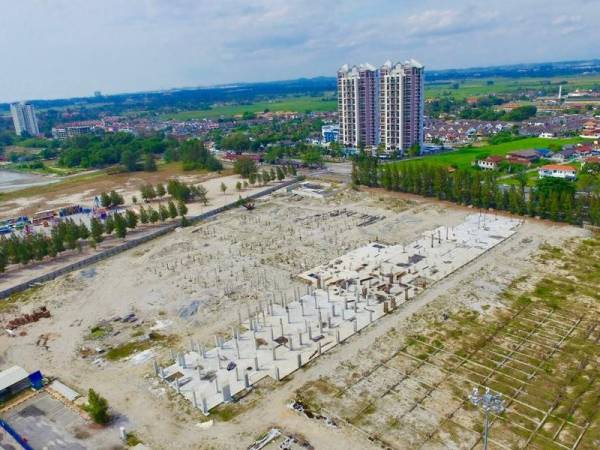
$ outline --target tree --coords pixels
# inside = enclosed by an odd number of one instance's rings
[[[152,199],[156,198],[156,192],[153,186],[149,184],[145,185],[140,188],[142,198],[147,202]]]
[[[183,143],[181,147],[181,159],[183,163],[183,169],[186,170],[205,169],[211,171],[217,171],[222,169],[222,165],[205,147],[204,143],[196,139],[192,139]]]
[[[306,165],[311,167],[314,166],[321,166],[323,162],[321,152],[317,149],[312,149],[307,151],[302,154],[302,160]]]
[[[103,237],[102,235],[104,231],[104,227],[102,223],[98,219],[94,217],[95,218],[92,218],[90,223],[91,233],[92,238],[95,243],[99,243],[103,241]]]
[[[161,183],[160,183],[156,185],[156,190],[155,188],[156,195],[160,198],[162,198],[166,193],[166,191],[164,185]]]
[[[223,194],[225,194],[225,193],[227,189],[227,186],[223,181],[220,186],[220,188]]]
[[[190,198],[192,193],[190,187],[184,183],[178,180],[173,179],[168,181],[167,186],[167,191],[171,197],[178,201],[188,201]]]
[[[182,218],[187,214],[188,210],[187,206],[183,202],[179,202],[177,206],[177,209],[179,214]]]
[[[138,217],[136,213],[132,210],[128,209],[125,214],[125,218],[126,222],[128,228],[132,229],[136,229],[138,221]]]
[[[118,193],[114,190],[113,190],[109,193],[110,197],[111,206],[115,207],[124,204],[124,198]]]
[[[157,170],[157,167],[155,159],[153,154],[147,152],[144,156],[144,171],[149,172],[153,172]]]
[[[233,167],[234,173],[238,174],[244,178],[249,178],[251,174],[257,173],[257,167],[255,161],[252,159],[239,157],[234,163]]]
[[[8,257],[7,253],[3,247],[0,247],[0,273],[1,273],[5,272],[6,268],[8,265]]]
[[[136,196],[134,196],[136,195],[132,196],[132,202],[133,204],[137,204],[138,200]]]
[[[66,223],[65,241],[67,247],[70,251],[76,248],[78,237],[78,231],[76,226],[74,226],[75,224],[70,221]]]
[[[115,228],[115,224],[114,219],[112,215],[109,215],[106,219],[104,225],[104,227],[106,234],[111,235]]]
[[[195,198],[206,206],[208,203],[208,199],[207,194],[208,194],[207,190],[204,186],[200,185],[196,186],[194,186],[194,196]]]
[[[236,189],[237,191],[241,191],[242,189],[242,183],[239,181],[237,181],[236,185]]]
[[[169,217],[169,212],[167,208],[162,204],[160,204],[158,213],[159,211],[160,220],[163,221],[167,220]]]
[[[515,108],[504,116],[503,119],[507,121],[522,121],[536,115],[537,111],[537,107],[533,105],[526,105],[519,107]]]
[[[249,137],[245,134],[241,132],[234,132],[223,138],[221,142],[221,147],[228,150],[232,150],[239,154],[249,149],[251,144]]]
[[[115,232],[116,236],[122,239],[126,238],[127,232],[127,223],[125,219],[124,219],[122,215],[118,213],[114,215],[114,222]]]
[[[88,239],[90,236],[90,231],[85,224],[81,222],[77,227],[78,229],[78,237],[81,239]]]
[[[100,196],[100,202],[102,207],[106,208],[110,207],[111,203],[111,200],[110,195],[105,192],[102,192]]]
[[[285,175],[282,169],[278,166],[276,169],[276,176],[279,181],[282,181],[284,178],[285,180]]]
[[[160,216],[158,212],[159,211],[157,211],[151,207],[149,207],[148,213],[149,221],[153,224],[157,222],[160,220]]]
[[[248,178],[249,178],[249,182],[252,186],[256,183],[257,179],[257,174],[255,173],[251,173]]]
[[[271,179],[270,180],[270,176],[269,172],[265,171],[263,171],[262,174],[262,181],[263,185],[264,185],[268,184]]]
[[[149,219],[148,214],[145,208],[141,206],[139,214],[140,221],[143,225],[144,224],[148,223]]]
[[[108,403],[106,399],[101,396],[92,389],[89,389],[88,396],[88,401],[84,408],[88,413],[94,422],[100,424],[107,424],[110,420],[110,416],[108,412]]]
[[[177,217],[177,209],[173,201],[171,199],[168,203],[168,209],[169,217],[173,219]]]
[[[139,170],[138,163],[138,155],[136,151],[129,150],[125,150],[121,155],[121,163],[127,171],[131,172]]]

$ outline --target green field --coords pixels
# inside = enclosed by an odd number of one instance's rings
[[[539,178],[538,169],[527,171],[527,186],[534,187],[536,183]],[[514,176],[506,178],[502,178],[500,181],[501,184],[520,186],[520,181]]]
[[[246,104],[215,106],[208,110],[193,110],[176,113],[162,114],[161,119],[189,120],[194,119],[216,119],[222,117],[230,117],[248,112],[256,113],[265,111],[267,109],[273,112],[299,112],[303,113],[306,111],[335,111],[337,108],[337,102],[329,97],[316,97],[304,96],[302,97],[289,97]]]
[[[587,89],[600,84],[600,76],[596,75],[579,75],[577,76],[554,77],[548,78],[521,78],[517,79],[501,78],[477,79],[468,79],[461,83],[458,89],[452,89],[452,84],[456,81],[449,81],[445,83],[426,85],[426,98],[433,98],[438,97],[443,93],[449,93],[457,99],[494,94],[514,93],[518,91],[530,89],[537,89],[548,86],[546,82],[550,81],[558,94],[558,82],[567,80],[567,84],[563,86],[563,93],[577,89]],[[490,85],[486,84],[488,80],[495,82]]]
[[[579,137],[559,139],[528,138],[496,145],[487,145],[479,147],[465,148],[445,153],[423,157],[418,159],[442,165],[455,166],[458,168],[468,168],[474,160],[484,158],[491,155],[499,155],[503,156],[512,151],[536,148],[546,148],[550,143],[563,145],[581,142],[585,140]],[[414,159],[400,162],[405,163],[409,161],[414,161]]]
[[[570,90],[590,88],[600,84],[600,76],[596,75],[584,76],[579,76],[544,78],[525,78],[515,79],[501,78],[479,79],[468,79],[460,83],[459,89],[452,89],[453,81],[426,85],[426,98],[433,98],[438,97],[444,93],[448,93],[457,99],[494,94],[507,94],[530,89],[537,89],[548,86],[549,81],[558,93],[558,83],[563,80],[568,82],[563,88],[566,92]],[[313,97],[307,96],[287,97],[244,104],[224,105],[214,105],[211,109],[203,110],[194,110],[162,114],[160,119],[171,119],[180,120],[228,118],[248,112],[258,113],[265,110],[298,112],[302,113],[306,111],[335,111],[338,103],[330,97],[335,93],[328,93],[329,97]],[[494,81],[491,85],[486,84],[488,80]]]

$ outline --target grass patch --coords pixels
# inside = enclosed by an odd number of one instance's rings
[[[482,159],[491,155],[497,155],[504,156],[510,152],[520,150],[547,147],[550,141],[551,143],[563,145],[586,141],[582,138],[576,137],[575,138],[555,139],[551,140],[540,138],[528,138],[510,142],[494,145],[485,145],[478,147],[465,147],[450,152],[427,156],[420,158],[420,160],[445,166],[455,166],[459,168],[466,169],[471,168],[471,163],[478,159]],[[405,164],[415,160],[400,161],[398,164]],[[500,180],[503,182],[507,180]]]
[[[147,340],[127,342],[116,347],[109,349],[106,354],[106,359],[112,361],[117,361],[128,357],[138,352],[146,350],[158,344],[166,344],[173,343],[174,337],[162,335],[158,333],[152,332]]]
[[[128,432],[126,435],[126,444],[130,447],[132,447],[143,443],[139,438],[134,432]]]
[[[17,303],[26,303],[31,300],[34,296],[41,288],[41,286],[36,286],[23,291],[14,293],[4,299],[0,299],[0,313],[9,311],[15,308]]]
[[[90,331],[90,335],[89,333],[88,339],[93,340],[98,340],[102,339],[108,335],[112,330],[112,327],[108,324],[102,324],[94,326]]]
[[[273,112],[294,112],[303,113],[307,111],[319,112],[322,111],[337,111],[337,100],[327,97],[297,96],[299,97],[285,97],[272,100],[255,102],[246,104],[226,105],[220,105],[204,110],[199,110],[185,111],[177,113],[168,113],[161,116],[162,119],[188,120],[197,119],[208,119],[227,118],[241,115],[246,112],[255,113],[260,113],[266,110]]]
[[[589,89],[600,82],[600,77],[597,75],[572,75],[574,76],[536,77],[519,78],[519,79],[499,77],[491,77],[483,79],[466,79],[459,83],[458,89],[453,89],[452,86],[456,81],[452,79],[445,83],[443,82],[432,84],[426,84],[425,89],[426,98],[430,99],[438,97],[443,94],[449,94],[458,99],[465,99],[469,97],[475,97],[502,94],[515,94],[521,91],[531,89],[536,90],[543,86],[547,87],[547,83],[552,82],[557,94],[558,92],[558,83],[566,80],[569,91],[576,89]],[[494,84],[487,84],[490,80]]]

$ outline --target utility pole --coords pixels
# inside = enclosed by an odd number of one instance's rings
[[[479,388],[474,387],[469,395],[469,399],[473,405],[480,407],[484,413],[483,450],[488,450],[489,420],[489,413],[500,414],[505,410],[504,401],[502,398],[501,394],[495,394],[491,393],[489,388],[486,387],[484,393],[480,395]]]

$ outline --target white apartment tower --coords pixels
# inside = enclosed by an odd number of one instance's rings
[[[424,66],[413,59],[404,63],[393,64],[388,61],[378,70],[368,64],[350,67],[346,64],[340,68],[337,75],[338,85],[338,109],[340,124],[340,141],[343,145],[358,147],[361,143],[368,147],[383,145],[387,151],[405,151],[415,144],[422,145],[423,141],[424,113]]]
[[[388,151],[399,150],[403,152],[407,150],[412,146],[418,144],[420,147],[423,143],[424,111],[424,66],[413,59],[404,63],[398,63],[394,65],[388,60],[380,69],[380,130],[381,142]]]
[[[379,140],[379,116],[378,112],[379,82],[377,69],[369,64],[363,64],[351,67],[345,65],[340,68],[337,74],[338,96],[338,107],[340,123],[340,141],[343,145],[355,147],[377,145]]]
[[[34,107],[32,105],[24,103],[15,103],[10,106],[13,122],[16,134],[20,136],[25,132],[33,136],[39,135],[39,129]]]

